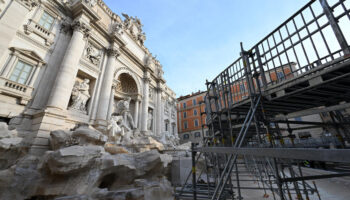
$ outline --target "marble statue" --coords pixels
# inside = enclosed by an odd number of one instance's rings
[[[146,41],[146,36],[144,32],[140,33],[139,33],[137,37],[137,38],[140,42],[143,46],[144,44],[145,39]]]
[[[123,135],[124,137],[124,132],[121,126],[121,123],[123,119],[122,116],[114,116],[112,115],[110,120],[109,121],[107,128],[108,131],[109,141],[114,141],[112,142],[120,143],[122,139]]]
[[[147,130],[152,130],[153,118],[153,111],[151,110],[148,111],[147,126]]]
[[[92,7],[93,7],[97,4],[97,0],[85,0],[85,3]]]
[[[123,100],[121,100],[117,103],[116,108],[116,113],[114,114],[122,116],[123,118],[124,125],[129,129],[135,130],[138,127],[136,127],[132,116],[129,108],[131,99],[132,98],[128,97]]]
[[[88,79],[83,79],[85,80],[81,83],[80,83],[77,81],[74,86],[72,92],[72,103],[69,109],[72,110],[86,111],[86,104],[89,99],[90,99],[89,89],[90,85],[89,87],[90,80]]]
[[[116,22],[112,27],[112,32],[118,34],[123,34],[124,24],[119,22]]]

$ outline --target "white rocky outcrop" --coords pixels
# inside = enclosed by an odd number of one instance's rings
[[[17,133],[16,130],[8,130],[8,127],[6,123],[2,122],[0,122],[0,170],[5,169],[11,166],[21,157],[25,154],[27,149],[26,149],[24,145],[22,145],[23,141],[23,138],[19,137],[17,137]]]
[[[107,137],[97,130],[87,126],[82,125],[70,131],[60,130],[51,132],[50,137],[51,150],[46,151],[45,155],[39,157],[27,154],[19,156],[13,161],[2,166],[0,173],[0,199],[27,199],[88,200],[112,199],[145,200],[162,200],[173,199],[173,189],[168,179],[172,160],[172,156],[160,152],[165,148],[162,144],[150,137],[140,137],[132,143],[121,146],[107,141]],[[9,152],[14,152],[16,148],[21,145],[22,138],[15,137],[11,132],[1,133],[4,137],[0,138],[0,150],[5,150]],[[1,154],[1,158],[9,159]],[[6,126],[4,130],[8,131]]]

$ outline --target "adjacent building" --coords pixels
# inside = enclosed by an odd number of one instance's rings
[[[177,105],[178,131],[180,139],[180,143],[192,142],[198,144],[203,143],[203,134],[206,135],[208,134],[208,128],[205,126],[206,122],[205,108],[205,104],[203,103],[206,92],[199,91],[188,95],[179,97],[177,100],[178,101]]]
[[[69,129],[81,123],[88,124],[104,131],[118,101],[130,98],[130,113],[137,128],[142,132],[150,132],[160,137],[167,132],[177,135],[176,102],[175,93],[167,86],[163,76],[162,66],[143,44],[146,38],[140,19],[125,14],[121,17],[110,10],[102,0],[0,0],[0,120],[9,123],[10,127],[14,127],[22,134],[30,135],[33,140],[33,151],[47,150],[49,133],[53,130],[62,129]]]

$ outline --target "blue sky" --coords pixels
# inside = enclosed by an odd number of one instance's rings
[[[144,25],[143,29],[146,33],[147,38],[145,44],[163,65],[164,76],[168,86],[176,92],[177,96],[185,95],[200,90],[205,90],[205,79],[211,80],[231,63],[238,58],[240,50],[240,42],[242,42],[246,50],[251,47],[274,29],[309,1],[307,0],[105,0],[105,3],[117,14],[125,13],[131,16],[137,16]]]

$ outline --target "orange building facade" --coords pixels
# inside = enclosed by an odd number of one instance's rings
[[[178,100],[177,107],[178,131],[180,139],[180,143],[192,142],[198,144],[203,143],[203,133],[208,135],[208,130],[206,126],[202,127],[206,122],[206,115],[204,114],[205,110],[205,104],[200,102],[203,102],[206,92],[199,91],[190,95],[182,96],[177,99]]]
[[[198,144],[203,143],[203,134],[208,136],[208,128],[204,125],[206,124],[205,105],[206,104],[202,103],[207,92],[205,91],[199,91],[189,95],[178,97],[177,109],[178,131],[180,139],[180,143],[192,142]],[[295,76],[291,71],[295,71],[295,67],[296,63],[292,62],[285,65],[278,67],[272,70],[265,71],[265,75],[267,84],[277,84],[280,80],[289,79]],[[233,103],[238,102],[245,98],[249,96],[247,82],[245,78],[243,78],[230,86],[232,97]],[[259,77],[259,83],[261,88],[263,83]],[[256,88],[257,84],[255,79],[253,83]],[[224,102],[222,99],[221,106]],[[220,93],[220,97],[224,94]]]

